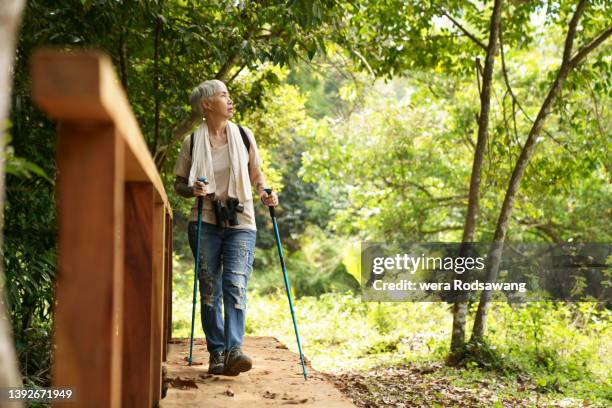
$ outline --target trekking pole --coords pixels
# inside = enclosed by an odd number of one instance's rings
[[[200,235],[202,219],[203,197],[198,195],[197,202],[197,225],[196,254],[194,274],[193,301],[191,325],[191,331],[188,364],[190,367],[192,364],[192,357],[194,337],[195,312],[197,301],[197,287],[200,258]],[[204,182],[208,180],[204,177],[200,177],[197,181]]]
[[[291,314],[297,342],[303,373],[304,379],[307,380],[307,372],[304,361],[298,329],[291,296],[290,287],[287,275],[286,268],[284,261],[283,254],[275,213],[275,208],[272,206],[268,206],[273,225],[277,247],[281,265],[286,290]],[[267,194],[271,194],[272,190],[271,188],[265,188],[264,190]]]

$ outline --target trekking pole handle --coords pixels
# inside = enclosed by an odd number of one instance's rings
[[[202,196],[198,196],[197,204],[198,206],[198,214],[201,213],[203,205],[203,198]],[[198,181],[205,183],[207,182],[207,181],[206,177],[200,177],[199,176]]]
[[[269,208],[270,216],[273,218],[275,218],[275,208],[272,206],[267,207]],[[265,186],[264,190],[268,195],[272,193],[272,188],[266,187]]]

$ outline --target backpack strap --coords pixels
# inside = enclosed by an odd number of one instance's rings
[[[190,158],[193,159],[193,155],[194,141],[194,133],[191,133],[190,138]]]
[[[250,151],[250,141],[243,127],[239,125],[238,125],[241,136],[244,144],[247,150],[247,153],[251,152]]]
[[[246,148],[248,154],[250,151],[250,141],[247,136],[246,132],[242,126],[238,125],[242,140]],[[190,155],[191,159],[193,157],[194,139],[194,133],[191,133],[190,138]],[[248,164],[250,167],[250,160]]]

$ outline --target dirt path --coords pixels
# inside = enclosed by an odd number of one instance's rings
[[[304,380],[298,356],[290,351],[276,339],[271,337],[247,337],[242,350],[253,359],[253,369],[236,377],[212,376],[207,374],[208,362],[208,355],[201,339],[197,340],[194,346],[194,365],[188,366],[185,360],[189,349],[189,340],[175,340],[170,346],[166,366],[169,387],[166,397],[161,400],[160,407],[165,408],[175,407],[250,408],[267,406],[294,405],[306,407],[347,408],[354,406],[338,389],[321,374],[316,372],[308,365],[308,381]]]

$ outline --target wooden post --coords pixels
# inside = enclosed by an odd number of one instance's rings
[[[172,335],[172,319],[171,315],[172,311],[172,263],[173,259],[172,236],[172,220],[169,213],[166,213],[165,218],[165,252],[164,275],[164,324],[163,328],[164,332],[164,336],[162,361],[167,361],[167,347]]]
[[[172,209],[168,207],[168,250],[169,254],[168,267],[169,274],[168,281],[168,294],[169,292],[167,307],[168,311],[167,318],[168,331],[167,342],[168,344],[172,338],[172,309],[173,299],[172,295],[173,281],[173,228]]]
[[[123,204],[124,144],[113,125],[108,123],[63,123],[59,130],[57,154],[58,179],[57,192],[59,228],[58,269],[55,308],[54,337],[55,346],[53,373],[53,386],[74,388],[76,403],[65,403],[71,407],[119,407],[121,403],[121,374],[123,278]]]
[[[171,297],[164,297],[164,282],[170,273],[166,237],[171,237],[171,211],[163,184],[123,90],[119,87],[109,57],[95,52],[61,52],[45,48],[36,52],[31,58],[33,98],[46,113],[60,123],[57,154],[58,170],[57,192],[59,221],[59,247],[54,336],[56,346],[53,371],[53,386],[75,388],[76,402],[68,403],[70,407],[156,406],[161,396],[161,360],[163,351],[166,303]],[[124,318],[123,302],[129,307]],[[123,362],[120,355],[124,346],[125,350]]]
[[[124,331],[123,348],[123,380],[122,403],[123,407],[148,408],[152,406],[152,392],[150,379],[152,371],[151,362],[151,347],[152,343],[151,332],[152,304],[151,299],[153,284],[153,242],[154,212],[154,191],[152,183],[138,182],[130,182],[125,184],[125,254],[124,267],[125,271],[124,298],[124,320],[123,327]]]
[[[152,360],[152,369],[151,386],[154,404],[161,399],[161,387],[162,373],[161,366],[163,335],[162,337],[163,307],[164,252],[165,230],[165,208],[163,203],[156,203],[154,211],[153,258],[153,279],[152,302],[152,316],[151,337],[153,341],[151,354]]]

